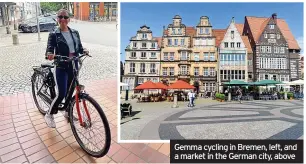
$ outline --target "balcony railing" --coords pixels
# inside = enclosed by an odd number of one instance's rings
[[[190,74],[190,72],[188,71],[179,71],[178,74],[180,76],[189,76]]]

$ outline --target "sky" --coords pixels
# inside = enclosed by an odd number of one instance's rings
[[[290,29],[301,48],[304,47],[303,42],[303,3],[237,3],[239,2],[233,3],[135,3],[129,2],[131,3],[121,3],[121,20],[120,24],[121,32],[121,45],[120,49],[121,57],[121,61],[125,61],[125,49],[128,44],[131,37],[136,35],[137,31],[144,24],[150,27],[154,37],[161,37],[162,35],[163,26],[167,26],[172,23],[172,18],[176,15],[180,15],[182,19],[182,23],[188,26],[197,26],[201,16],[208,16],[213,27],[213,29],[225,29],[230,23],[232,17],[235,17],[235,23],[244,23],[244,16],[271,17],[272,13],[277,13],[277,17],[280,18],[285,19]]]

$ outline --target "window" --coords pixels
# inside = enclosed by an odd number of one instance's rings
[[[214,67],[210,67],[210,76],[215,76],[215,68]]]
[[[237,42],[237,47],[240,48],[241,44],[240,42]]]
[[[140,73],[145,73],[145,63],[140,63]]]
[[[170,67],[170,76],[174,76],[174,67]]]
[[[215,58],[214,53],[210,53],[210,61],[215,61]]]
[[[151,58],[156,58],[156,52],[151,52]]]
[[[181,75],[187,75],[187,66],[181,66]]]
[[[143,39],[146,39],[147,38],[147,34],[145,33],[143,33],[142,36]]]
[[[267,34],[265,32],[264,37],[265,38],[267,38]]]
[[[174,52],[171,52],[170,55],[170,61],[174,61]]]
[[[147,78],[147,81],[151,81],[151,78]]]
[[[157,78],[153,78],[153,82],[155,83],[158,82]]]
[[[204,76],[208,76],[209,74],[208,67],[204,67]]]
[[[209,28],[205,28],[205,34],[209,34]]]
[[[204,61],[208,61],[209,57],[208,59],[208,52],[205,52],[204,55]]]
[[[200,34],[203,34],[203,28],[200,28]]]
[[[274,29],[274,25],[269,25],[270,29]]]
[[[228,48],[228,42],[225,42],[224,45],[225,48]]]
[[[144,78],[138,78],[138,84],[140,84],[144,83]]]
[[[234,39],[234,31],[231,31],[231,39]]]
[[[141,52],[141,58],[146,58],[146,52]]]
[[[168,53],[165,52],[164,55],[164,60],[167,61],[168,59]]]
[[[172,46],[172,39],[168,39],[168,45],[171,46]]]
[[[265,53],[266,52],[265,49],[266,46],[260,46],[260,52]]]
[[[252,64],[252,60],[248,60],[248,65],[251,66]]]
[[[194,76],[199,76],[199,67],[194,67]]]
[[[174,39],[174,45],[177,46],[178,44],[178,39]]]
[[[178,34],[182,34],[180,27],[178,30]]]
[[[266,51],[267,53],[271,53],[271,46],[266,46]]]
[[[181,54],[181,60],[187,60],[187,52],[186,51],[182,51]]]
[[[131,57],[134,58],[136,57],[136,52],[131,52]]]
[[[280,47],[280,53],[285,53],[285,47]]]
[[[135,73],[135,63],[130,63],[130,71],[131,73]]]
[[[277,34],[277,39],[280,39],[280,34]]]
[[[231,42],[231,48],[234,48],[235,43],[233,42]]]
[[[156,46],[155,42],[151,43],[151,48],[155,48]]]
[[[162,72],[163,72],[163,76],[167,76],[167,68],[165,67],[163,67]]]
[[[279,47],[275,46],[274,49],[274,53],[279,53]]]
[[[181,45],[185,45],[184,42],[185,39],[181,39]]]
[[[156,73],[156,64],[155,63],[151,63],[150,66],[150,73]]]
[[[275,34],[270,34],[270,38],[273,39],[275,38]]]
[[[137,46],[137,42],[133,42],[133,48],[136,48]]]
[[[194,59],[195,61],[199,61],[199,54],[197,53],[194,54]]]
[[[146,48],[146,43],[142,43],[142,48]]]

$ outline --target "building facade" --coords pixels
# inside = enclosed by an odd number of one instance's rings
[[[99,16],[100,17],[103,17],[108,18],[104,20],[116,20],[117,16],[117,11],[118,9],[117,2],[74,2],[74,15],[76,19],[81,20],[88,21],[86,20],[94,21],[98,21]]]
[[[215,38],[212,31],[212,26],[207,16],[202,16],[195,30],[196,30],[195,34],[192,38],[192,42],[191,67],[190,71],[191,75],[191,80],[190,84],[194,85],[198,90],[202,92],[207,91],[215,91],[217,84],[217,73],[218,69],[217,64],[217,49],[215,43],[216,43]]]
[[[123,82],[130,85],[122,88],[125,90],[127,89],[132,90],[137,86],[147,81],[160,82],[159,76],[160,64],[160,46],[159,44],[160,38],[154,38],[152,32],[148,26],[145,25],[140,27],[140,30],[138,30],[136,35],[130,39],[130,44],[126,47],[125,52],[126,56],[125,65],[124,71]]]
[[[185,81],[189,83],[190,82],[191,60],[192,51],[191,44],[192,38],[191,36],[194,31],[194,28],[189,28],[185,26],[182,22],[182,18],[178,15],[173,18],[173,22],[166,27],[168,28],[163,30],[162,43],[161,58],[161,62],[160,77],[163,82],[167,84],[171,84],[180,79]]]
[[[221,87],[222,83],[227,82],[233,80],[239,80],[247,82],[248,80],[248,51],[241,36],[235,23],[234,18],[232,18],[231,22],[227,29],[221,42],[218,49],[219,55],[219,84]]]
[[[245,24],[244,28],[243,33],[249,37],[251,45],[254,51],[254,60],[253,64],[254,68],[254,77],[256,81],[265,80],[265,79],[281,81],[290,81],[294,80],[299,79],[299,57],[295,57],[299,55],[299,47],[288,26],[285,20],[277,18],[277,14],[272,14],[272,16],[268,18],[262,17],[245,17]]]

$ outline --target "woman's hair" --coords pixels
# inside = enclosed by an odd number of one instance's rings
[[[65,9],[61,9],[57,12],[57,16],[58,15],[63,12],[67,13],[67,16],[69,16],[69,12]]]

